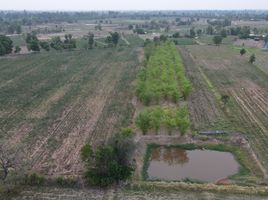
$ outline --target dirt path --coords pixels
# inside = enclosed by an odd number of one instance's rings
[[[130,44],[126,38],[125,38],[123,34],[121,34],[121,39],[127,44],[125,45],[130,45]]]

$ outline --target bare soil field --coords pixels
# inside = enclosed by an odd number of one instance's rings
[[[216,193],[204,191],[189,191],[177,189],[178,190],[167,190],[143,188],[135,188],[129,187],[120,189],[100,189],[96,188],[86,189],[55,188],[51,187],[44,187],[40,188],[37,187],[27,188],[20,194],[22,195],[11,200],[44,200],[50,199],[79,200],[87,200],[91,199],[98,200],[107,200],[111,199],[120,200],[174,200],[180,199],[187,200],[212,200],[216,199],[221,200],[221,199],[234,200],[238,200],[242,199],[247,200],[264,200],[268,198],[265,196],[260,196],[237,194],[226,194]]]
[[[256,41],[252,39],[237,39],[234,43],[234,45],[241,46],[243,46],[253,48],[264,48],[265,44],[265,42],[263,41]]]
[[[239,51],[227,46],[215,47],[217,46],[189,46],[187,48],[189,53],[188,56],[192,58],[196,66],[200,66],[201,72],[205,75],[207,86],[214,95],[214,98],[217,102],[218,106],[224,113],[223,118],[226,126],[222,126],[222,129],[244,132],[248,138],[258,157],[267,171],[268,167],[268,159],[267,155],[268,133],[268,107],[267,103],[268,95],[268,78],[266,74],[257,67],[248,62],[248,55],[243,57],[239,55]],[[231,98],[227,104],[227,108],[223,109],[220,100],[220,95],[224,94],[228,94]],[[194,108],[192,108],[192,116],[198,115]],[[204,107],[201,102],[197,107]],[[195,119],[192,123],[196,124]],[[187,65],[192,68],[193,65]]]
[[[132,82],[135,78],[139,64],[137,48],[122,48],[117,50],[109,49],[54,53],[56,52],[21,56],[0,60],[1,79],[0,98],[1,105],[0,110],[1,137],[7,140],[13,145],[22,144],[25,151],[29,157],[33,170],[51,176],[68,175],[74,176],[80,174],[82,167],[79,154],[82,146],[86,143],[97,145],[104,141],[120,128],[128,125],[134,112],[131,102],[134,92]]]

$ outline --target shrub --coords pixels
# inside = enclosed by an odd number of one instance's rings
[[[133,167],[130,159],[134,149],[133,134],[131,129],[122,129],[119,133],[115,134],[108,142],[108,144],[99,146],[94,153],[91,149],[90,145],[84,146],[81,151],[81,156],[87,165],[87,170],[85,176],[88,182],[89,183],[94,185],[105,186],[115,183],[117,183],[122,180],[125,180],[130,177],[133,171]]]
[[[25,183],[33,186],[39,186],[44,184],[45,180],[46,179],[42,176],[35,173],[32,174],[28,175],[27,175],[25,179]]]

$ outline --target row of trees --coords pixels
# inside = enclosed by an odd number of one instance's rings
[[[191,87],[190,83],[186,77],[183,64],[174,44],[175,43],[170,42],[161,42],[161,41],[161,37],[159,42],[147,42],[145,48],[146,63],[146,67],[140,72],[138,82],[137,90],[137,94],[141,101],[148,105],[152,101],[157,101],[163,99],[170,99],[177,102],[180,97],[186,97],[190,93]],[[165,41],[165,37],[162,38]]]
[[[158,106],[146,108],[141,112],[140,112],[136,119],[136,125],[142,130],[143,134],[145,134],[149,131],[147,130],[154,129],[157,133],[161,126],[166,126],[171,133],[172,128],[173,129],[179,129],[180,133],[183,135],[189,127],[190,125],[189,115],[187,107],[177,108],[163,108],[159,106]]]
[[[50,47],[56,49],[54,50],[72,49],[76,48],[76,40],[74,39],[73,38],[71,34],[66,34],[64,39],[63,42],[59,36],[52,38],[51,42],[50,43],[46,41],[39,41],[39,40],[36,35],[37,34],[33,32],[31,33],[27,33],[26,37],[26,41],[28,49],[32,51],[37,51],[37,52],[41,50],[41,48],[47,51],[51,50],[50,49]]]
[[[0,18],[0,32],[7,34],[20,34],[22,32],[22,28],[20,24],[18,22],[14,21],[6,21]]]
[[[238,36],[243,39],[245,39],[249,37],[250,33],[250,28],[249,26],[245,26],[241,27],[240,26],[236,27],[232,27],[225,29],[227,28],[215,27],[211,26],[213,25],[209,25],[206,29],[206,33],[209,35],[215,35],[215,34],[223,36],[221,37],[226,37],[227,35],[231,35]]]

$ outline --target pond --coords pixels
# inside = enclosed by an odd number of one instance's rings
[[[218,180],[238,173],[239,169],[239,164],[231,153],[227,152],[223,152],[210,150],[186,150],[179,148],[174,147],[170,148],[166,147],[158,147],[152,149],[148,170],[148,180],[167,180],[171,181],[188,179],[193,180],[197,180],[207,182],[214,182]]]

